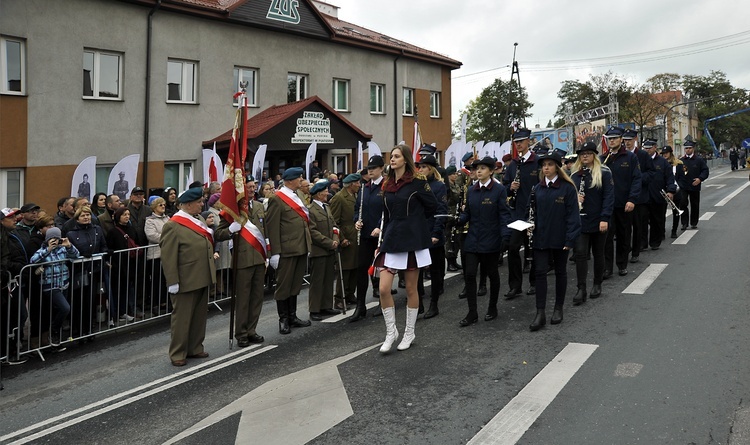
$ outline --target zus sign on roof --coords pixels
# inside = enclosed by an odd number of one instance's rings
[[[299,4],[299,0],[272,0],[268,13],[266,18],[293,24],[300,24]]]

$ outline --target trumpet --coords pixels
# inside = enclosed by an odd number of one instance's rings
[[[678,215],[680,215],[685,212],[684,211],[684,210],[679,209],[672,199],[670,199],[667,193],[664,189],[661,189],[660,192],[661,195],[669,205],[673,211],[678,213]]]

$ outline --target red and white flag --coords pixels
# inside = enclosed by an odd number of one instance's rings
[[[414,161],[417,162],[419,161],[421,157],[419,151],[421,148],[422,144],[418,121],[416,114],[415,115],[414,126],[413,147],[413,151]]]
[[[224,168],[224,176],[222,184],[221,194],[218,205],[225,217],[230,223],[236,221],[241,224],[248,220],[248,208],[247,199],[245,195],[245,188],[244,161],[247,148],[247,104],[245,96],[241,95],[241,105],[237,111],[226,164]]]
[[[606,136],[602,135],[601,144],[601,154],[604,155],[608,154],[609,153],[609,149]]]

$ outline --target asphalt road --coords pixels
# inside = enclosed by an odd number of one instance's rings
[[[458,276],[447,281],[438,318],[417,321],[417,339],[410,350],[382,355],[376,350],[384,336],[383,319],[370,317],[355,324],[315,322],[311,328],[294,329],[291,335],[278,335],[274,302],[266,301],[258,330],[267,340],[261,348],[228,349],[228,312],[211,308],[206,346],[212,357],[180,369],[171,366],[167,357],[168,325],[165,321],[108,336],[99,336],[96,341],[14,367],[3,367],[4,391],[0,392],[0,443],[9,443],[25,437],[32,443],[79,444],[163,444],[207,420],[200,430],[176,441],[181,444],[283,443],[346,444],[466,444],[524,389],[539,384],[532,380],[572,342],[598,346],[518,439],[518,444],[747,444],[747,408],[750,392],[750,345],[746,228],[750,211],[750,191],[742,191],[721,208],[714,205],[748,181],[747,172],[728,173],[726,167],[714,170],[702,193],[701,214],[715,212],[684,245],[663,244],[661,250],[643,252],[639,263],[629,265],[629,275],[604,281],[602,297],[575,308],[569,303],[575,291],[575,273],[571,262],[564,323],[532,333],[527,330],[535,312],[533,296],[501,302],[498,319],[459,329],[458,322],[466,313],[466,303],[456,297],[462,285]],[[643,294],[622,293],[650,264],[667,264]],[[403,289],[397,297],[397,323],[403,331],[405,299]],[[507,292],[507,267],[501,267],[501,293]],[[481,314],[488,297],[479,297]]]

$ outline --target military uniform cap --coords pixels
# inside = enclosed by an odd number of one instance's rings
[[[580,154],[585,151],[591,151],[596,154],[598,154],[597,145],[592,142],[586,142],[577,150],[577,154],[581,155]]]
[[[493,157],[486,156],[485,158],[475,160],[472,165],[472,167],[477,167],[480,165],[486,165],[490,170],[494,170],[496,161]]]
[[[329,183],[328,181],[324,180],[315,183],[312,187],[310,191],[310,195],[314,195],[322,191],[327,190]]]
[[[637,131],[633,129],[628,129],[624,131],[622,137],[624,139],[635,139],[637,136]]]
[[[620,127],[612,126],[606,131],[605,136],[605,137],[610,138],[615,138],[622,137],[624,132],[624,129]]]
[[[188,189],[179,196],[178,199],[180,203],[187,203],[195,201],[201,199],[203,195],[203,187],[194,187]]]
[[[557,167],[562,167],[562,158],[558,153],[554,152],[553,153],[547,154],[539,157],[538,164],[540,166],[542,166],[543,162],[548,159],[552,160],[559,166]]]
[[[291,167],[293,168],[286,169],[283,174],[282,177],[283,180],[294,180],[299,178],[303,176],[304,174],[304,170],[300,167]]]
[[[344,185],[360,181],[362,176],[358,173],[348,174],[343,180]]]
[[[438,167],[438,164],[436,159],[433,155],[429,154],[427,154],[422,156],[418,162],[415,164],[419,165],[423,164],[432,166],[436,168]]]
[[[464,154],[461,159],[463,163],[469,162],[467,161],[473,157],[473,153],[469,152],[468,152]]]
[[[520,141],[525,139],[529,139],[531,135],[531,130],[525,128],[521,128],[516,131],[513,135],[513,141]]]

